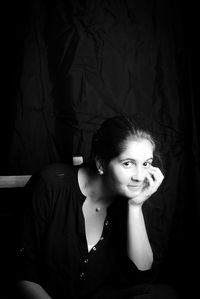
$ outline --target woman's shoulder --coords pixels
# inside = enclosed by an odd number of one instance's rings
[[[73,172],[75,167],[74,166],[70,164],[58,163],[52,163],[54,164],[49,164],[39,171],[42,176],[47,177],[52,177],[65,175],[69,174]]]
[[[78,168],[74,166],[69,164],[59,163],[56,163],[48,165],[39,172],[39,174],[42,178],[45,181],[57,183],[61,182],[65,182],[71,180],[73,180],[76,175]]]
[[[37,183],[41,182],[43,184],[50,186],[57,186],[61,185],[66,184],[75,180],[77,176],[78,167],[69,164],[59,163],[54,163],[48,165],[34,173],[31,178],[30,183]]]

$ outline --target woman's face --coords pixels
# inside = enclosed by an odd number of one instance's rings
[[[124,196],[129,199],[130,199],[138,195],[147,184],[146,174],[148,170],[151,166],[153,159],[153,146],[148,139],[141,139],[135,140],[129,139],[125,144],[125,150],[117,157],[111,160],[107,166],[106,173],[107,185],[112,193],[117,194]]]

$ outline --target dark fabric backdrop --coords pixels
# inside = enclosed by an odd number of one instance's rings
[[[138,113],[153,123],[164,156],[166,175],[163,190],[165,195],[163,202],[158,204],[162,221],[162,228],[166,233],[168,248],[164,277],[186,293],[194,292],[197,278],[194,272],[199,259],[197,241],[199,237],[199,203],[200,197],[198,185],[199,181],[199,104],[198,100],[199,92],[198,75],[199,55],[196,43],[198,33],[195,6],[186,7],[181,1],[165,0],[105,0],[75,1],[71,0],[49,1],[13,1],[13,5],[7,9],[8,22],[5,28],[5,72],[4,72],[6,95],[2,97],[1,122],[2,141],[1,156],[1,175],[10,174],[31,174],[50,163],[57,162],[72,162],[72,156],[82,155],[86,159],[89,154],[92,134],[104,119],[122,112],[130,114]]]

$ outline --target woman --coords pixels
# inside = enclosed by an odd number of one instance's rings
[[[152,275],[157,259],[156,255],[158,251],[150,242],[142,208],[144,203],[156,192],[163,180],[164,176],[158,167],[152,166],[157,155],[155,141],[149,132],[141,128],[134,119],[122,116],[116,116],[105,121],[93,138],[91,158],[88,162],[79,166],[70,166],[58,164],[52,165],[32,177],[27,186],[29,200],[24,214],[24,222],[21,245],[19,252],[19,289],[24,298],[35,298],[40,299],[51,298],[55,299],[74,298],[97,299],[112,298],[174,298],[173,292],[166,286],[155,286],[152,282]]]

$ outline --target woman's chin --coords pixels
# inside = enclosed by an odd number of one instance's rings
[[[141,188],[137,188],[133,189],[133,187],[130,191],[130,187],[128,191],[128,196],[129,198],[133,198],[137,196],[141,193]]]

